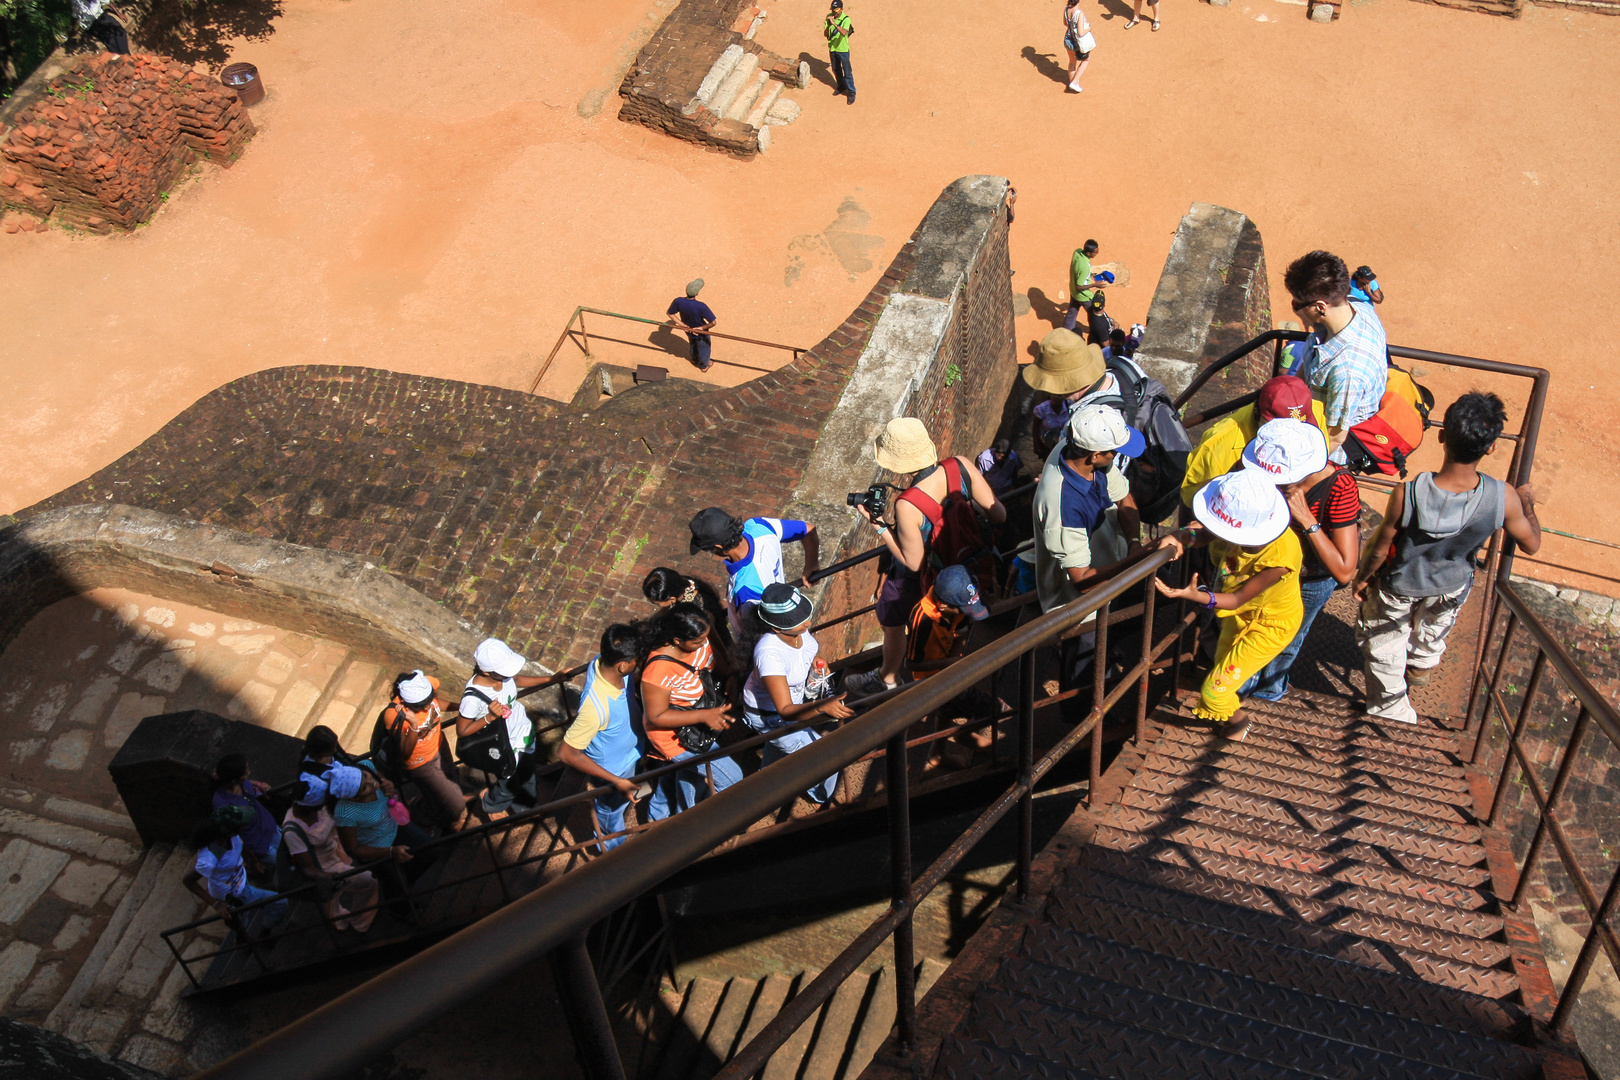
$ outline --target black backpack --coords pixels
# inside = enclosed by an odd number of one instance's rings
[[[287,830],[291,829],[297,832],[311,858],[315,858],[314,847],[305,829],[298,823],[290,820],[283,823],[280,830],[281,838],[276,851],[273,881],[274,891],[282,895],[295,890],[312,881],[293,862],[285,841]],[[332,894],[333,886],[328,879],[314,879],[316,898],[324,902]]]
[[[1085,403],[1111,405],[1123,414],[1128,425],[1144,434],[1147,446],[1143,454],[1128,463],[1125,472],[1143,524],[1158,523],[1170,516],[1180,504],[1180,489],[1194,444],[1183,425],[1167,388],[1159,381],[1146,374],[1132,359],[1114,356],[1106,361],[1108,372],[1114,376],[1118,391],[1091,398]]]
[[[378,775],[389,780],[397,786],[402,783],[404,757],[400,744],[401,712],[398,701],[388,703],[379,715],[372,732],[368,757]]]

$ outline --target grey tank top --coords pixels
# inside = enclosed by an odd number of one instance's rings
[[[1449,493],[1435,486],[1432,473],[1425,472],[1406,484],[1405,503],[1394,555],[1385,576],[1385,586],[1394,594],[1415,598],[1439,596],[1455,592],[1471,581],[1475,572],[1471,556],[1486,543],[1505,520],[1505,483],[1482,473],[1474,490],[1463,493]]]

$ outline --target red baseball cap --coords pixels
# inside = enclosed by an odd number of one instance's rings
[[[1295,376],[1284,375],[1273,378],[1262,386],[1255,407],[1255,418],[1261,423],[1280,418],[1289,418],[1314,423],[1311,405],[1312,397],[1309,387],[1303,380]]]

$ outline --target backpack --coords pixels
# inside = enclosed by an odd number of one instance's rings
[[[1194,444],[1183,425],[1167,388],[1126,357],[1112,357],[1106,361],[1107,371],[1114,376],[1118,390],[1086,399],[1086,403],[1110,405],[1121,412],[1128,425],[1144,434],[1147,446],[1143,454],[1127,463],[1125,471],[1142,522],[1146,524],[1162,522],[1180,506],[1180,489]]]
[[[515,772],[517,762],[504,719],[496,716],[490,711],[490,722],[476,732],[457,741],[456,757],[469,767],[503,779]],[[469,685],[462,695],[471,694],[491,705],[495,699],[476,687]]]
[[[711,669],[699,670],[669,655],[658,654],[648,658],[647,667],[657,660],[672,663],[697,676],[702,687],[702,694],[698,701],[691,705],[681,706],[670,703],[671,711],[691,711],[716,708],[726,704],[726,699]],[[713,748],[719,734],[706,724],[697,723],[684,725],[673,730],[676,741],[686,751],[696,754],[702,754]]]
[[[1415,381],[1408,372],[1390,363],[1386,388],[1376,415],[1351,427],[1344,444],[1347,465],[1353,471],[1369,474],[1374,472],[1405,477],[1409,455],[1421,444],[1424,433],[1431,424],[1430,415],[1434,402],[1433,393]]]
[[[291,892],[313,881],[317,899],[324,901],[330,897],[335,886],[327,879],[309,879],[294,863],[285,842],[288,828],[296,831],[310,856],[314,858],[314,846],[302,825],[290,820],[283,823],[280,830],[281,838],[276,851],[272,885],[275,892],[281,894]]]
[[[994,564],[993,537],[975,509],[972,500],[963,490],[966,486],[960,462],[954,457],[948,457],[939,464],[945,473],[947,492],[944,502],[940,504],[916,487],[909,488],[899,496],[899,500],[911,503],[932,523],[932,529],[923,563],[918,572],[921,590],[926,593],[941,570],[951,565],[963,565],[980,580],[993,580]]]
[[[397,698],[382,709],[374,726],[370,743],[369,758],[380,776],[389,780],[397,786],[402,782],[404,755],[401,748],[400,731],[401,703]]]

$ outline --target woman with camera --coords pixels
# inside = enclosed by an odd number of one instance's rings
[[[644,728],[655,755],[670,763],[683,761],[714,748],[716,736],[731,725],[733,709],[722,689],[724,681],[735,672],[729,654],[713,642],[717,625],[713,616],[697,603],[681,601],[648,620],[642,651],[641,696]],[[730,757],[723,757],[663,775],[656,781],[647,806],[648,820],[656,821],[689,808],[714,791],[720,791],[743,778],[740,768]]]
[[[910,476],[910,483],[893,503],[893,525],[873,516],[866,504],[856,506],[856,513],[873,524],[892,561],[876,600],[876,617],[884,632],[881,670],[847,677],[844,686],[852,693],[863,696],[878,693],[897,685],[906,645],[906,629],[913,609],[922,598],[921,573],[942,540],[948,506],[963,500],[995,525],[1006,520],[1006,510],[973,462],[959,455],[941,460],[922,420],[910,417],[891,419],[876,442],[877,465],[899,476]]]

